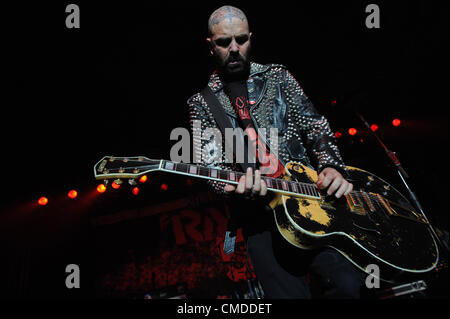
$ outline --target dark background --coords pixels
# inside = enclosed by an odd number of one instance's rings
[[[175,127],[188,127],[187,99],[204,87],[213,69],[205,41],[207,20],[211,12],[223,4],[233,4],[246,11],[253,34],[253,61],[260,63],[282,63],[295,76],[319,111],[327,117],[333,130],[344,133],[338,142],[346,163],[375,173],[405,193],[405,189],[382,149],[354,113],[356,107],[369,123],[379,124],[378,136],[394,151],[411,177],[409,182],[433,224],[446,231],[448,226],[448,1],[277,1],[263,5],[259,2],[146,2],[76,1],[81,11],[81,29],[67,29],[65,25],[67,1],[38,3],[29,1],[14,5],[2,5],[4,66],[6,82],[2,105],[2,201],[1,206],[3,252],[5,260],[24,247],[34,247],[35,255],[44,260],[68,241],[74,248],[64,256],[82,256],[91,239],[87,224],[90,217],[126,207],[151,204],[176,198],[193,191],[178,179],[170,184],[167,192],[160,192],[158,183],[148,184],[145,198],[133,199],[125,194],[112,198],[104,197],[95,209],[64,202],[67,191],[75,187],[80,193],[80,200],[97,186],[93,173],[93,165],[105,155],[143,155],[153,159],[168,158],[173,142],[168,138]],[[367,29],[365,7],[372,2],[379,5],[381,12],[381,29]],[[48,196],[50,203],[39,209],[35,203],[40,196]],[[349,127],[358,128],[358,135],[352,138],[346,133]],[[393,118],[402,119],[402,125],[395,128],[390,124]],[[76,217],[60,217],[63,213],[73,211]],[[202,183],[194,185],[194,191],[206,189]],[[162,177],[167,183],[172,177]]]

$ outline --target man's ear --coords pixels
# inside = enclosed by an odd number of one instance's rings
[[[212,55],[214,54],[213,49],[213,42],[211,38],[209,37],[207,38],[206,39],[207,44],[208,42],[208,47],[211,54]]]

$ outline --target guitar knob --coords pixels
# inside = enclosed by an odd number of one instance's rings
[[[129,179],[128,182],[131,186],[133,186],[137,185],[137,183],[135,179]]]
[[[121,185],[122,184],[122,180],[121,179],[118,179],[114,180],[114,183],[118,185]]]

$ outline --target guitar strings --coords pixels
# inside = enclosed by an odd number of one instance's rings
[[[301,182],[268,177],[264,177],[265,179],[269,179],[276,182],[274,184],[278,186],[277,182],[281,182],[283,181],[289,184],[294,184],[298,186],[300,191],[294,192],[293,190],[292,193],[303,194],[310,192],[314,193],[305,195],[313,195],[317,194],[320,195],[320,190],[315,183],[311,183]],[[151,164],[153,165],[128,166],[127,169],[140,169],[144,170],[147,169],[151,169],[155,164]],[[365,193],[373,200],[378,204],[379,200],[376,196],[369,193]],[[128,160],[128,162],[136,162],[141,163],[150,162],[147,160],[138,161],[134,160]],[[358,195],[363,193],[360,191],[353,191],[348,194]],[[243,176],[246,174],[238,171],[234,173],[238,176]],[[201,166],[196,167],[207,169],[212,169],[207,167]],[[224,172],[229,172],[229,171],[221,169],[216,169]],[[306,187],[306,192],[301,190],[302,185],[305,189]],[[178,163],[173,164],[179,164],[188,165],[190,164]],[[115,168],[112,170],[118,170],[121,168]],[[220,179],[225,181],[225,179]],[[273,189],[277,189],[272,187],[271,187]],[[196,174],[191,174],[194,175]]]

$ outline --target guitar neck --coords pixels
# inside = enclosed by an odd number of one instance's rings
[[[172,161],[161,160],[160,169],[161,171],[199,178],[231,184],[238,184],[241,177],[245,175],[245,173],[228,170],[225,170],[211,167],[207,167],[191,164],[170,162]],[[318,189],[315,184],[306,183],[264,176],[260,177],[266,183],[268,190],[285,194],[300,195],[306,197],[320,199],[321,197]]]

